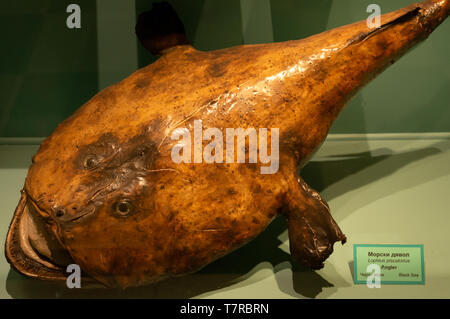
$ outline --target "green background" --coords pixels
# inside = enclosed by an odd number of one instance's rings
[[[0,1],[0,35],[3,43],[0,52],[0,137],[39,137],[49,135],[58,124],[102,88],[119,80],[139,67],[143,67],[156,59],[145,50],[134,37],[135,17],[121,16],[123,6],[131,6],[136,16],[152,7],[150,0],[34,0]],[[331,133],[389,133],[412,132],[450,132],[450,66],[448,62],[450,54],[450,22],[446,21],[430,37],[426,42],[417,47],[370,84],[352,100],[332,127]],[[183,21],[189,38],[199,50],[213,50],[241,44],[291,40],[305,37],[332,28],[368,18],[366,8],[374,0],[227,0],[171,0],[173,5]],[[66,24],[66,6],[71,3],[80,4],[82,24],[81,29],[67,29]],[[409,0],[377,0],[383,14],[414,2]],[[115,18],[99,19],[99,15],[108,15],[108,10],[96,10],[100,2],[107,6]],[[102,28],[102,39],[106,39],[106,50],[99,52],[99,22]],[[110,59],[114,61],[114,72],[106,72],[102,63]],[[122,34],[128,35],[132,45],[123,45]]]

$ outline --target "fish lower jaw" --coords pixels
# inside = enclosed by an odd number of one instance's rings
[[[22,192],[22,196],[11,223],[6,241],[5,254],[8,261],[15,270],[28,277],[56,281],[66,281],[66,266],[72,262],[70,256],[64,254],[62,249],[56,241],[52,240],[51,235],[46,229],[41,218],[37,214],[33,214],[33,206],[29,201],[25,192]]]

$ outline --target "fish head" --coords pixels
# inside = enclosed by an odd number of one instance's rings
[[[68,264],[78,264],[85,275],[111,287],[124,287],[149,283],[162,278],[168,271],[169,266],[164,256],[169,227],[162,213],[155,208],[157,192],[162,190],[157,167],[159,154],[152,132],[157,131],[155,121],[142,125],[143,129],[133,131],[129,126],[127,130],[97,127],[79,130],[76,123],[83,114],[74,117],[60,125],[54,133],[43,142],[29,169],[21,199],[9,231],[6,247],[7,257],[12,266],[23,274],[41,279],[64,280],[69,276],[65,271]]]

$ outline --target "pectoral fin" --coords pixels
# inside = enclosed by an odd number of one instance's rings
[[[332,217],[328,205],[315,190],[311,189],[300,177],[290,183],[290,191],[286,198],[287,214],[290,247],[291,255],[303,265],[315,269],[319,269],[323,267],[323,263],[333,251],[334,242],[341,241],[343,245],[346,241],[346,237]]]

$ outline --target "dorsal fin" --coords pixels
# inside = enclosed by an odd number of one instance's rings
[[[152,10],[144,12],[139,15],[135,30],[137,36],[145,48],[153,54],[159,56],[163,55],[165,50],[178,45],[185,45],[190,44],[185,32],[184,25],[171,5],[167,1],[157,3],[153,3]]]

